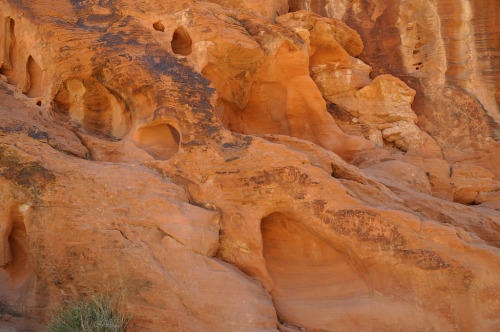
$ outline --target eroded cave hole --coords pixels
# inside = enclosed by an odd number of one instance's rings
[[[341,316],[345,314],[354,313],[352,304],[365,302],[368,297],[368,288],[360,276],[353,268],[350,263],[350,259],[333,248],[321,238],[303,227],[294,219],[282,213],[274,213],[262,219],[261,228],[263,243],[263,253],[268,271],[275,284],[274,288],[271,293],[280,320],[294,324],[294,317],[311,317],[316,316],[328,308],[329,315]],[[328,320],[333,317],[323,317]]]
[[[131,122],[131,114],[129,109],[123,98],[116,92],[109,89],[107,89],[108,91],[107,97],[109,105],[109,109],[111,110],[111,127],[109,132],[113,137],[117,138],[121,138],[129,131]]]
[[[158,160],[167,160],[174,156],[179,151],[180,135],[179,131],[169,124],[163,123],[145,126],[140,128],[134,138],[135,144],[148,153],[154,158]]]
[[[175,30],[172,38],[171,45],[172,49],[175,54],[186,56],[192,53],[192,40],[189,34],[186,29],[182,25]]]
[[[231,92],[231,86],[228,82],[227,73],[225,73],[216,65],[209,63],[201,71],[202,75],[215,84],[219,96],[216,109],[217,115],[219,119],[226,128],[234,132],[244,134],[275,134],[290,135],[290,130],[286,110],[288,93],[287,86],[279,82],[254,82],[246,105],[242,106],[243,102],[238,103],[234,98]]]
[[[129,131],[131,122],[131,114],[126,102],[119,93],[108,88],[92,80],[81,80],[76,78],[72,78],[61,84],[57,93],[54,99],[54,109],[59,113],[63,114],[69,118],[73,123],[84,126],[87,131],[115,138],[122,138]]]
[[[162,22],[163,21],[158,21],[154,23],[153,24],[153,28],[157,31],[165,32],[163,31],[165,31],[165,27]]]
[[[11,255],[11,259],[6,266],[3,267],[3,273],[0,274],[0,291],[2,290],[4,285],[8,289],[16,288],[20,287],[28,281],[33,275],[33,270],[28,257],[28,239],[23,216],[18,205],[16,203],[11,209],[10,216],[12,223],[12,229],[10,234],[8,237],[8,244],[10,247]]]
[[[5,37],[2,43],[4,57],[2,66],[0,69],[0,74],[4,75],[8,78],[8,82],[12,84],[17,84],[20,79],[16,76],[16,72],[18,49],[17,42],[15,36],[15,22],[12,18],[8,17],[4,20]]]
[[[35,60],[30,56],[27,63],[27,72],[29,80],[29,87],[26,92],[26,96],[34,98],[42,96],[44,91],[43,84],[43,72],[41,68]]]
[[[15,37],[14,33],[15,27],[15,22],[11,17],[6,17],[4,23],[4,37],[1,44],[2,48],[2,57],[3,55],[2,63],[3,61],[2,69],[12,69],[13,67],[11,59],[12,52],[15,45]]]

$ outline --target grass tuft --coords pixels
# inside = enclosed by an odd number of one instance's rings
[[[130,319],[117,312],[116,307],[112,303],[109,298],[103,295],[94,295],[89,301],[76,301],[63,308],[59,314],[54,318],[52,323],[49,327],[49,332],[123,332]]]

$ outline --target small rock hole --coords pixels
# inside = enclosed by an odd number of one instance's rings
[[[178,27],[174,32],[173,37],[171,43],[172,49],[175,54],[186,56],[192,53],[192,40],[187,31],[184,27]]]
[[[158,21],[153,24],[153,28],[157,31],[165,32],[163,31],[165,31],[165,27],[161,21]]]
[[[179,148],[180,140],[180,133],[172,126],[165,123],[146,126],[139,129],[134,139],[136,145],[158,160],[165,160],[169,159],[176,154]]]

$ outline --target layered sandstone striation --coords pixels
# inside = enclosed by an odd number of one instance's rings
[[[1,0],[0,17],[0,328],[42,331],[63,302],[103,292],[121,301],[127,314],[132,315],[129,331],[334,331],[383,330],[494,331],[500,329],[500,182],[497,103],[491,95],[500,67],[483,55],[499,53],[492,16],[496,5],[488,12],[477,2],[355,1],[136,1]]]

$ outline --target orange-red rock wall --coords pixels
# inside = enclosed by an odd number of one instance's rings
[[[44,330],[61,304],[102,292],[119,300],[125,313],[133,316],[128,331],[326,331],[499,330],[500,304],[500,153],[492,85],[497,75],[494,16],[499,6],[479,10],[479,3],[464,1],[301,1],[268,0],[192,1],[2,0],[0,6],[0,109],[0,329]]]

